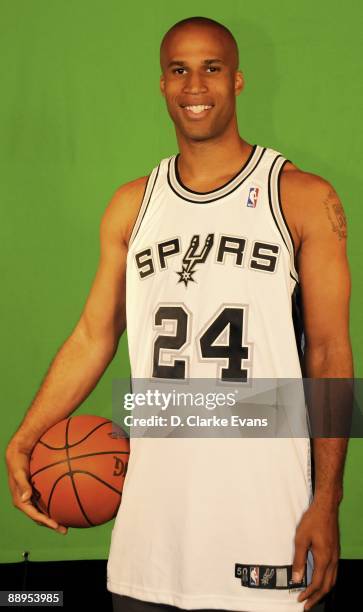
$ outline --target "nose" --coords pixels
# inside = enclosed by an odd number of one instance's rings
[[[190,72],[187,77],[184,84],[184,90],[186,93],[195,94],[204,93],[207,91],[207,87],[202,75],[198,72]]]

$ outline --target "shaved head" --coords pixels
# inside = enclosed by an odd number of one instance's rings
[[[190,142],[217,139],[228,130],[232,133],[237,132],[236,97],[242,91],[244,83],[243,73],[239,69],[238,45],[231,32],[222,24],[206,17],[191,17],[175,23],[165,34],[162,40],[160,50],[161,75],[160,80],[161,93],[165,98],[169,114],[175,125],[178,139]]]
[[[239,54],[237,42],[229,29],[222,24],[212,19],[199,16],[184,19],[174,24],[164,35],[160,47],[160,64],[163,71],[165,67],[165,56],[167,55],[167,51],[176,35],[184,31],[186,36],[192,29],[205,28],[215,32],[227,50],[232,70],[237,71],[239,64]]]

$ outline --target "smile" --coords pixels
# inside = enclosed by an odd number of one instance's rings
[[[199,114],[204,111],[208,110],[212,108],[212,106],[208,105],[191,105],[183,107],[185,108],[185,109],[194,113],[195,114]]]
[[[181,107],[187,117],[191,119],[201,119],[205,117],[213,107],[213,105],[209,105],[200,104],[196,105],[181,105]]]

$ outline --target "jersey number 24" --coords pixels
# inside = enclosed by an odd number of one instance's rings
[[[248,369],[242,367],[242,360],[248,360],[250,351],[250,345],[244,341],[244,325],[247,312],[247,306],[222,306],[212,319],[196,338],[198,352],[200,360],[211,360],[218,363],[222,359],[224,365],[218,367],[218,376],[222,381],[247,382]],[[189,357],[182,358],[182,352],[190,343],[192,316],[188,309],[183,304],[173,305],[159,305],[155,313],[154,320],[155,329],[163,328],[163,333],[156,336],[153,346],[153,378],[184,379],[190,374],[188,371]],[[224,332],[229,341],[219,344],[214,344],[217,339]],[[173,321],[173,329],[171,333],[165,333],[169,321]],[[165,355],[168,351],[170,364],[165,364]],[[181,357],[172,357],[176,350]],[[160,363],[161,350],[164,363]]]

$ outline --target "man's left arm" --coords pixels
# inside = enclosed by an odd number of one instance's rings
[[[302,224],[302,240],[298,263],[303,302],[305,341],[304,363],[306,376],[313,379],[346,378],[353,379],[353,361],[349,330],[349,306],[351,290],[351,281],[347,253],[347,223],[343,208],[337,193],[331,185],[319,177],[312,176],[312,199],[307,207],[307,214]],[[343,494],[343,471],[348,439],[344,438],[314,437],[313,448],[315,468],[315,486],[314,501],[332,507],[339,505]],[[339,389],[338,383],[335,388]]]
[[[305,376],[310,379],[348,378],[353,380],[353,361],[349,330],[349,310],[351,282],[347,253],[347,222],[341,202],[334,188],[326,181],[318,176],[297,171],[285,181],[285,192],[289,191],[289,197],[295,193],[299,216],[300,246],[297,258],[299,277],[301,287],[305,338],[304,361]],[[311,584],[299,597],[299,601],[307,600],[304,610],[308,610],[332,588],[336,580],[340,551],[338,517],[339,507],[343,494],[343,475],[348,439],[343,437],[313,437],[313,447],[315,478],[314,497],[311,505],[302,518],[296,530],[293,572],[303,573],[308,548],[312,549],[314,560],[314,572]]]

